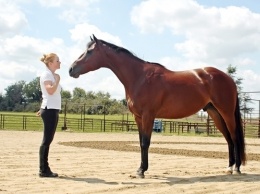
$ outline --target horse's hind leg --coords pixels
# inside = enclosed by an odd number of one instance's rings
[[[231,139],[232,139],[234,145],[235,161],[235,166],[234,173],[239,174],[241,174],[240,169],[241,164],[245,165],[246,160],[245,145],[243,129],[240,112],[239,103],[239,99],[237,98],[235,110],[233,111],[227,111],[227,109],[224,111],[219,110],[219,112],[222,116],[225,121],[227,127],[229,131]]]
[[[209,104],[206,108],[206,110],[209,115],[213,120],[216,126],[221,133],[222,133],[226,140],[228,144],[229,158],[229,163],[227,172],[228,174],[232,174],[233,170],[233,165],[235,164],[235,160],[234,145],[231,137],[227,127],[223,118],[215,107],[211,104]]]

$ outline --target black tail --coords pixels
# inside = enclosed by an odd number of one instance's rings
[[[237,142],[239,146],[240,150],[239,148],[240,154],[241,162],[244,166],[246,162],[245,143],[244,134],[242,122],[240,110],[239,103],[239,98],[237,98],[235,113],[236,126],[236,130]]]

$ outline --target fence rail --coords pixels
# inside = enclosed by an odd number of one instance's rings
[[[58,130],[66,130],[88,132],[105,132],[128,131],[137,131],[137,126],[135,122],[130,120],[120,119],[122,120],[111,120],[104,118],[105,119],[82,118],[68,118],[60,115],[58,126]],[[220,133],[215,126],[211,119],[207,119],[207,122],[183,122],[172,120],[162,120],[162,129],[160,130],[157,129],[155,132],[182,134],[184,133],[205,134],[209,136],[219,134],[220,136]],[[40,117],[23,115],[4,114],[0,114],[0,129],[23,130],[42,130],[43,126],[42,121]],[[244,133],[246,137],[260,138],[260,119],[251,119],[249,120],[244,120],[243,124],[244,128]]]

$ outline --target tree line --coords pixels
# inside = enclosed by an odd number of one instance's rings
[[[77,87],[72,92],[62,89],[61,93],[63,110],[66,103],[66,111],[69,113],[82,113],[83,109],[85,114],[123,114],[128,111],[127,107],[127,103],[125,99],[120,100],[112,99],[109,93],[88,91],[88,92],[81,88]],[[35,79],[28,83],[24,81],[19,81],[9,86],[5,89],[6,93],[4,95],[0,93],[0,111],[28,112],[35,112],[39,110],[42,98],[42,95],[40,87],[40,78],[36,77]],[[244,112],[249,113],[253,110],[248,105],[250,102],[250,98],[249,94],[242,92],[242,78],[237,78],[236,75],[237,69],[235,66],[229,65],[227,69],[227,73],[233,78],[236,84],[238,89],[241,109]]]
[[[62,89],[61,93],[62,101],[62,109],[64,109],[66,103],[66,109],[67,113],[81,113],[84,105],[84,110],[86,114],[124,114],[127,110],[127,105],[124,99],[120,100],[112,99],[109,93],[88,91],[87,93],[83,88],[75,87],[71,94],[70,91]],[[35,112],[39,110],[41,104],[42,98],[42,93],[40,87],[40,79],[41,78],[37,77],[28,83],[22,80],[15,83],[5,88],[5,94],[0,94],[0,111],[26,112]]]

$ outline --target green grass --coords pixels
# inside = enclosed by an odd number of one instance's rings
[[[73,128],[73,130],[78,132],[82,131],[95,132],[99,132],[103,130],[110,130],[112,121],[121,121],[123,120],[134,121],[134,117],[130,114],[126,115],[92,115],[70,114],[66,114],[66,123],[68,128]],[[1,117],[0,118],[0,129],[17,130],[42,130],[43,126],[42,122],[41,117],[36,116],[36,113],[20,112],[0,112]],[[59,122],[56,130],[61,130],[64,125],[64,119],[65,115],[61,113],[59,116]],[[84,118],[86,121],[84,124],[82,121]],[[103,126],[105,122],[105,127]]]
[[[124,115],[92,115],[70,114],[66,114],[66,125],[68,129],[77,132],[126,132],[126,126],[122,126],[114,123],[119,123],[123,120],[135,123],[133,115],[129,113]],[[23,130],[38,131],[43,129],[43,126],[41,118],[36,116],[36,113],[20,112],[0,112],[0,129],[11,130]],[[186,132],[186,128],[183,133],[179,127],[179,134],[177,129],[174,133],[170,133],[170,127],[169,123],[164,122],[164,133],[162,134],[168,135],[201,136],[207,136],[206,132],[198,134],[197,135],[192,127],[190,132]],[[257,137],[259,127],[258,124],[258,120],[251,123],[247,122],[245,133],[247,137]],[[161,119],[164,121],[173,121],[195,123],[206,123],[206,118],[200,118],[196,115],[182,119],[175,120],[169,119]],[[62,131],[62,127],[64,127],[64,117],[65,115],[61,113],[60,115],[57,131]],[[211,133],[210,136],[218,137],[223,135],[216,129],[216,133]],[[137,125],[132,125],[133,132],[137,132]],[[83,119],[86,119],[84,124]]]

